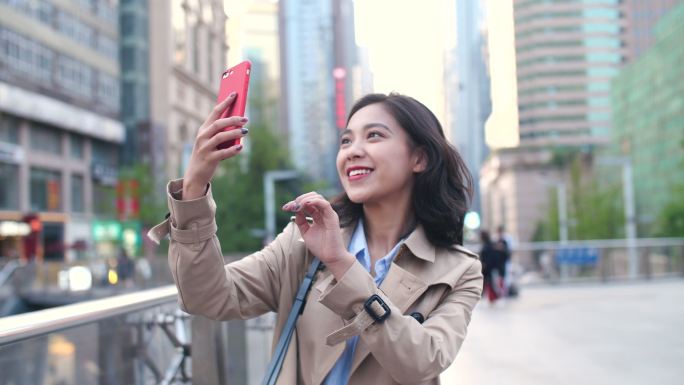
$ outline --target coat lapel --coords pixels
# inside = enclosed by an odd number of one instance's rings
[[[305,332],[310,335],[313,335],[312,341],[324,341],[327,335],[343,327],[344,324],[341,318],[319,303],[317,299],[334,278],[329,272],[319,273],[319,277],[315,283],[309,295],[306,306],[312,311],[311,316],[316,318]],[[304,357],[312,357],[309,361],[318,363],[311,370],[311,383],[320,385],[344,351],[346,344],[339,344],[332,347],[322,344],[321,350],[307,351],[301,351],[300,355]],[[342,236],[344,244],[348,245],[356,225],[352,225],[342,228]],[[306,307],[304,313],[308,313]]]

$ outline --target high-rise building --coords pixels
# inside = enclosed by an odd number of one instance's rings
[[[482,171],[481,187],[488,197],[484,223],[491,227],[505,224],[519,240],[528,241],[532,239],[536,222],[545,217],[549,207],[550,188],[563,185],[566,172],[559,173],[552,167],[553,151],[564,146],[589,153],[610,143],[613,120],[611,85],[619,70],[643,49],[647,39],[637,42],[634,37],[651,28],[654,20],[650,15],[661,14],[672,5],[668,2],[651,2],[608,0],[604,1],[553,1],[513,0],[514,11],[516,79],[495,79],[494,72],[499,63],[492,61],[492,94],[515,81],[517,90],[519,141],[513,149],[498,150],[488,160]],[[494,98],[493,117],[507,101]],[[490,35],[501,25],[490,23]],[[505,122],[498,118],[499,128]]]
[[[479,181],[479,170],[485,158],[487,150],[484,141],[484,125],[491,112],[489,76],[485,62],[486,44],[483,10],[479,3],[466,0],[456,2],[456,12],[457,18],[456,27],[457,43],[451,54],[451,61],[447,68],[447,74],[451,74],[449,85],[446,89],[449,106],[447,123],[452,128],[445,131],[451,133],[450,141],[457,147],[475,181]],[[479,186],[476,182],[474,198],[470,210],[481,212]]]
[[[346,67],[354,59],[349,53],[354,40],[348,40],[354,35],[344,31],[353,30],[352,2],[348,0],[281,0],[279,12],[282,93],[280,118],[282,127],[286,127],[291,155],[297,168],[313,178],[327,181],[330,186],[337,186],[338,180],[335,164],[337,142],[342,110],[348,105],[349,94],[346,90],[352,88],[351,69]],[[341,86],[342,92],[336,92]]]
[[[197,130],[215,105],[221,75],[226,66],[227,50],[225,28],[227,17],[221,0],[175,0],[171,1],[149,1],[149,64],[150,100],[149,135],[164,134],[164,149],[165,157],[164,166],[166,178],[175,178],[183,176],[185,163],[189,157]],[[157,138],[150,138],[150,143]]]
[[[280,98],[280,60],[278,30],[278,3],[271,0],[233,0],[225,2],[227,9],[230,9],[231,17],[228,26],[228,44],[230,48],[228,56],[228,66],[232,66],[245,59],[250,60],[252,64],[250,79],[249,101],[246,114],[249,118],[251,125],[265,125],[277,132],[280,127],[278,123],[278,102]],[[246,141],[247,150],[249,150],[249,141]],[[283,131],[282,138],[286,137]]]
[[[610,157],[626,157],[631,161],[633,172],[636,213],[639,234],[645,236],[653,235],[655,220],[667,203],[682,196],[675,196],[675,186],[684,182],[684,79],[681,64],[684,60],[684,3],[681,3],[660,21],[654,31],[654,44],[647,50],[642,52],[638,59],[621,70],[612,85],[612,100],[614,119],[611,145],[606,151]],[[603,170],[607,173],[616,174],[615,170]]]
[[[667,13],[675,6],[682,3],[682,0],[651,0],[647,1],[637,0],[626,0],[626,15],[627,23],[625,31],[628,61],[631,62],[643,54],[654,42],[655,33],[654,28],[655,24]]]
[[[611,115],[610,108],[610,80],[616,75],[626,56],[623,28],[627,25],[624,17],[625,7],[622,1],[612,0],[597,2],[578,1],[544,2],[525,0],[515,0],[514,5],[520,138],[520,145],[526,146],[566,145],[573,146],[589,146],[606,143],[609,139]]]
[[[120,123],[118,2],[109,0],[55,1],[2,0],[0,4],[0,222],[10,222],[9,226],[0,227],[18,229],[11,222],[20,221],[27,213],[35,213],[42,222],[39,245],[29,253],[17,235],[0,234],[0,255],[11,255],[13,251],[23,250],[27,257],[43,257],[47,259],[68,259],[75,256],[74,245],[85,245],[91,238],[91,222],[100,216],[112,215],[114,203],[113,194],[117,178],[119,147],[125,138],[124,126]]]

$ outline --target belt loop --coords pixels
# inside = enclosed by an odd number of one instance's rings
[[[192,227],[194,231],[195,238],[194,249],[197,251],[199,251],[200,247],[200,240],[199,227],[197,222],[196,221],[192,223]]]

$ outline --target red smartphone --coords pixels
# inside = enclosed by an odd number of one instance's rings
[[[233,92],[236,92],[236,99],[231,106],[226,109],[219,118],[225,118],[233,116],[244,116],[247,101],[250,75],[251,71],[251,61],[244,61],[224,71],[222,75],[218,94],[217,103],[224,100]],[[227,148],[241,143],[241,139],[237,139],[222,143],[217,147],[220,149]],[[224,129],[224,131],[240,128],[242,126],[229,126]]]

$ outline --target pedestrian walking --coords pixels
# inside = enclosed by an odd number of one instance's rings
[[[483,292],[490,304],[494,304],[502,295],[500,288],[499,279],[503,274],[502,269],[505,258],[502,251],[498,249],[492,240],[488,230],[480,230],[480,238],[482,245],[480,252],[480,257],[482,266],[483,282]]]
[[[462,247],[463,223],[472,189],[471,177],[460,155],[446,139],[437,118],[420,101],[398,94],[371,94],[360,99],[351,109],[345,129],[340,132],[336,164],[343,192],[331,202],[317,192],[304,193],[281,207],[294,215],[292,221],[266,248],[225,266],[216,234],[215,205],[210,182],[220,161],[238,156],[242,145],[217,150],[217,144],[245,136],[248,130],[222,131],[227,126],[242,126],[247,121],[241,116],[217,119],[235,97],[220,102],[199,130],[185,177],[168,183],[169,218],[150,231],[150,237],[157,240],[170,233],[169,261],[177,287],[180,306],[188,312],[222,320],[253,317],[272,311],[277,313],[274,342],[280,340],[296,295],[314,257],[322,262],[321,268],[312,272],[314,282],[283,359],[277,384],[439,384],[439,374],[451,364],[464,340],[473,309],[482,294],[481,265],[476,255]]]

